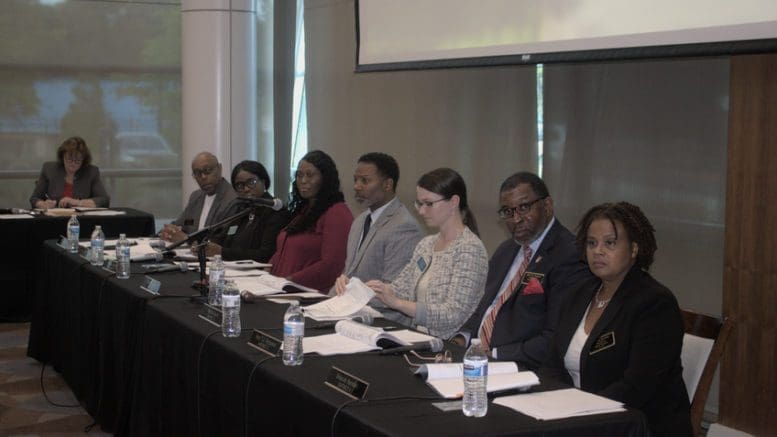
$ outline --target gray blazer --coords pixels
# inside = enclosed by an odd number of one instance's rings
[[[91,165],[82,166],[75,174],[73,184],[73,199],[90,199],[94,201],[97,207],[108,207],[111,199],[101,181],[98,167]],[[46,200],[46,195],[50,199],[58,200],[63,197],[66,173],[64,166],[57,161],[50,161],[43,165],[33,193],[30,198],[30,204],[34,209],[37,200]]]
[[[363,242],[359,245],[364,222],[370,213],[369,209],[360,214],[353,223],[348,236],[347,251],[344,274],[349,277],[356,277],[364,281],[376,279],[386,282],[392,282],[410,259],[414,249],[423,236],[420,226],[404,205],[395,197],[381,214],[376,222],[372,224]]]
[[[199,228],[199,220],[207,193],[200,189],[192,193],[186,206],[182,213],[172,224],[180,226],[185,233],[190,234]],[[221,219],[225,218],[230,206],[231,202],[236,198],[236,194],[231,185],[222,177],[217,186],[215,199],[206,219],[205,226],[218,222]]]
[[[416,316],[412,319],[396,311],[384,312],[384,317],[409,325],[425,326],[430,334],[447,340],[456,333],[474,311],[483,295],[488,267],[488,258],[483,242],[466,227],[460,235],[446,250],[434,252],[434,246],[439,234],[428,236],[421,240],[415,249],[410,261],[392,284],[398,298],[416,302]],[[439,263],[429,281],[429,288],[423,300],[418,300],[416,286],[431,262],[433,252],[435,258],[434,262]]]

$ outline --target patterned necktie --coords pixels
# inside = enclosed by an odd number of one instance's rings
[[[490,350],[490,342],[493,331],[495,320],[501,307],[513,294],[516,290],[523,275],[528,266],[532,256],[532,250],[528,245],[524,247],[524,257],[522,262],[514,277],[500,296],[483,323],[479,335],[479,337],[485,350]]]
[[[359,244],[359,248],[360,247],[367,235],[369,231],[371,225],[372,217],[371,219],[371,214],[368,214],[366,218],[364,223],[363,232],[361,240]]]

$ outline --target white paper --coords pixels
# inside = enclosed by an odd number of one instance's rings
[[[259,276],[268,275],[269,273],[263,270],[255,269],[241,269],[225,268],[225,277],[229,279],[241,277],[254,277]],[[209,270],[209,263],[208,268]]]
[[[551,420],[586,415],[625,411],[622,403],[600,396],[573,388],[568,389],[516,395],[497,398],[493,403],[504,406],[539,420]]]
[[[487,392],[491,393],[504,390],[528,388],[539,384],[539,380],[537,376],[534,372],[529,371],[501,374],[491,374],[489,365],[489,374],[487,377]],[[463,376],[453,378],[446,378],[434,380],[427,380],[427,384],[436,390],[441,395],[446,398],[453,399],[462,397],[464,389]]]
[[[348,354],[380,349],[379,347],[370,345],[335,333],[336,334],[330,334],[312,337],[307,336],[303,338],[303,351],[306,353],[317,353],[324,356],[340,354]]]
[[[0,214],[0,219],[29,219],[34,218],[34,216],[30,214]]]
[[[237,270],[257,269],[268,268],[273,265],[266,263],[261,263],[254,260],[249,259],[245,260],[223,261],[226,268]]]
[[[426,364],[419,367],[415,373],[423,376],[429,380],[447,378],[457,378],[461,379],[463,376],[463,363],[436,363],[434,364]],[[518,365],[514,362],[497,362],[489,362],[488,372],[489,376],[497,374],[519,373]]]
[[[329,355],[353,353],[382,349],[376,345],[379,339],[386,338],[398,344],[407,345],[417,342],[428,341],[433,337],[420,333],[408,330],[386,332],[379,328],[366,325],[349,320],[340,320],[335,327],[336,333],[314,337],[305,337],[303,341],[303,349],[305,353],[313,352],[323,355]]]
[[[344,293],[326,300],[303,308],[306,315],[320,320],[323,318],[345,318],[356,313],[367,305],[374,295],[374,291],[368,287],[360,280],[354,277],[349,280]]]
[[[125,215],[126,213],[125,211],[105,210],[93,210],[95,211],[90,211],[81,213],[81,215],[90,216],[112,216]]]

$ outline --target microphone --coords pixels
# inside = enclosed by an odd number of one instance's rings
[[[402,353],[412,351],[428,351],[436,353],[441,351],[443,348],[443,341],[438,338],[433,338],[427,341],[414,343],[409,345],[384,349],[380,351],[380,355],[386,355]]]
[[[173,264],[149,264],[142,266],[147,269],[145,273],[153,273],[174,271],[188,272],[188,262],[180,261]]]
[[[133,262],[154,261],[160,261],[164,259],[164,255],[162,253],[156,252],[154,253],[149,253],[142,255],[131,257],[131,261]]]
[[[262,198],[255,198],[237,197],[237,200],[243,202],[250,203],[256,206],[262,206],[269,207],[275,211],[278,211],[283,208],[283,203],[280,199],[274,198],[270,199]]]

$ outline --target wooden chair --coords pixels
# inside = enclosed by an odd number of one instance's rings
[[[682,352],[683,378],[689,393],[689,399],[691,399],[691,419],[695,437],[699,435],[706,402],[713,378],[733,325],[730,318],[721,319],[687,310],[682,310],[685,332]]]

